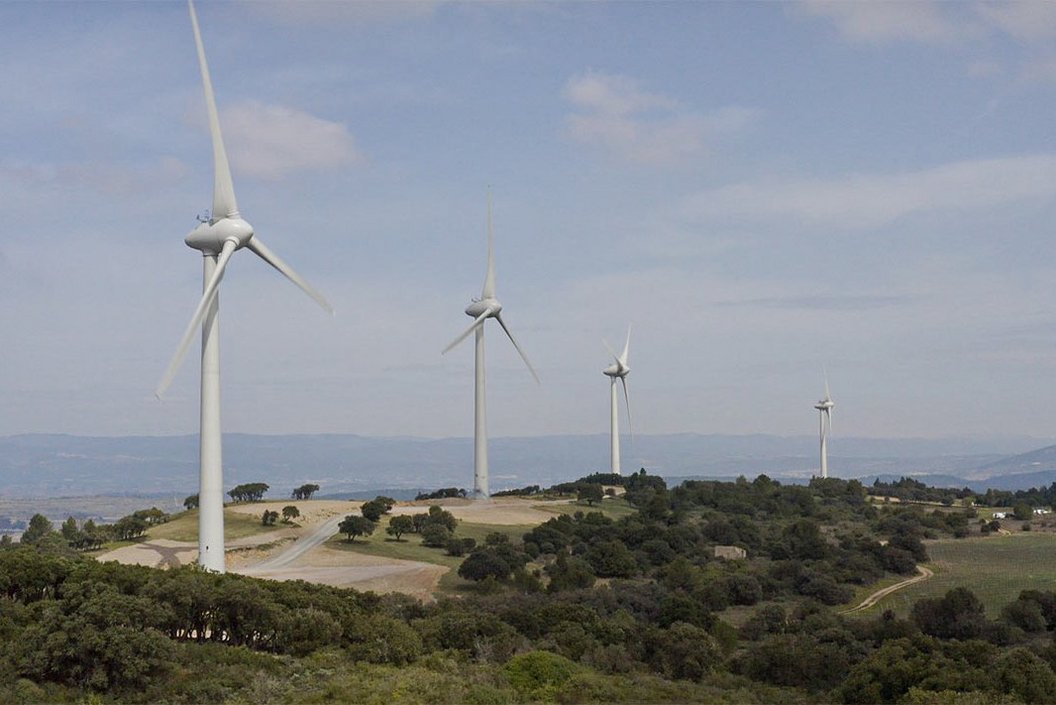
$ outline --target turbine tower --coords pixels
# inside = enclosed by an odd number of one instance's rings
[[[827,446],[828,440],[831,434],[831,416],[832,410],[835,405],[831,398],[826,374],[825,385],[825,398],[817,403],[814,408],[819,411],[820,462],[821,478],[828,478],[827,457]]]
[[[623,353],[617,356],[607,344],[606,345],[615,362],[604,370],[603,374],[610,377],[610,393],[611,401],[610,405],[611,417],[610,424],[611,442],[611,474],[621,475],[620,458],[620,449],[618,419],[618,395],[616,385],[617,378],[622,384],[627,409],[628,421],[628,426],[630,430],[631,417],[630,406],[626,379],[630,371],[628,364],[629,342],[631,328],[629,325]]]
[[[443,350],[443,355],[459,344],[471,333],[475,333],[474,475],[474,498],[490,498],[487,448],[485,377],[484,325],[487,318],[494,318],[503,329],[537,383],[539,379],[532,365],[508,328],[501,315],[502,305],[496,298],[495,268],[494,264],[491,195],[489,189],[488,198],[487,225],[488,248],[487,269],[480,299],[473,299],[464,312],[475,319],[470,327]]]
[[[221,134],[216,104],[193,0],[188,0],[212,138],[214,165],[214,189],[212,210],[208,221],[201,222],[185,239],[186,245],[203,253],[203,293],[172,359],[154,393],[160,398],[169,386],[183,361],[200,324],[202,337],[201,358],[199,527],[199,564],[207,570],[222,573],[225,569],[223,518],[223,492],[220,413],[219,301],[218,289],[232,255],[241,248],[249,249],[281,273],[332,314],[332,309],[324,297],[297,274],[255,236],[253,227],[241,217],[236,202],[230,170]]]

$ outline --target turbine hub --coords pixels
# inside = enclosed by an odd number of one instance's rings
[[[225,218],[201,224],[190,233],[185,239],[185,243],[190,247],[201,251],[206,254],[219,254],[225,241],[232,240],[236,241],[238,248],[244,247],[253,236],[254,231],[251,225],[239,216],[232,218]]]
[[[484,298],[484,299],[473,301],[465,310],[465,314],[473,318],[477,318],[489,308],[493,310],[493,315],[499,313],[502,308],[501,302],[494,298]]]
[[[630,370],[628,366],[617,363],[615,363],[602,371],[604,375],[614,378],[624,378],[629,374]]]

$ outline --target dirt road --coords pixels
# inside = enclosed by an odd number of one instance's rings
[[[870,595],[858,605],[844,611],[840,614],[850,614],[860,612],[870,608],[883,598],[910,585],[929,579],[934,575],[933,571],[923,566],[919,565],[917,567],[918,574],[911,578],[904,580],[875,592]]]

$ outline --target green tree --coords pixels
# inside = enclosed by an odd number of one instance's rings
[[[413,531],[413,519],[409,516],[404,515],[392,517],[386,530],[388,534],[394,536],[397,541],[400,541],[402,534]]]
[[[1029,520],[1033,517],[1033,509],[1030,504],[1021,503],[1014,506],[1013,511],[1013,515],[1015,519],[1024,521]]]
[[[199,495],[197,494],[187,496],[183,502],[183,505],[187,511],[199,508]]]
[[[431,524],[426,525],[421,532],[422,540],[422,544],[427,547],[436,548],[442,548],[446,547],[448,541],[452,536],[451,532],[444,526],[440,524]]]
[[[279,514],[277,511],[269,510],[265,510],[262,515],[261,521],[263,526],[273,526],[279,518]]]
[[[601,485],[590,483],[584,483],[579,488],[577,494],[578,501],[585,502],[592,506],[596,502],[600,502],[604,496],[604,492]]]
[[[293,505],[288,505],[282,508],[282,515],[284,523],[290,523],[294,519],[300,517],[299,509]]]
[[[34,544],[40,541],[46,535],[54,530],[53,525],[48,519],[41,514],[37,513],[32,516],[27,529],[22,533],[21,542],[25,544]]]
[[[568,557],[563,553],[559,553],[555,562],[546,566],[545,571],[551,580],[547,588],[548,592],[558,592],[563,590],[580,589],[593,587],[596,579],[591,565],[586,561],[576,557]]]
[[[71,515],[62,525],[60,530],[62,535],[68,542],[71,546],[76,544],[79,540],[81,536],[81,532],[78,527],[75,519]]]
[[[508,578],[513,569],[499,554],[494,548],[486,547],[476,550],[467,557],[459,567],[458,575],[468,580],[479,582],[490,577],[500,581]]]
[[[339,525],[339,531],[348,536],[348,542],[354,542],[356,536],[367,536],[373,533],[375,529],[375,524],[364,516],[348,515]]]
[[[228,494],[234,502],[253,502],[260,501],[271,487],[266,483],[246,483],[235,486]]]
[[[315,492],[319,491],[320,488],[318,484],[307,483],[295,489],[294,489],[291,495],[293,499],[304,500],[310,500]]]

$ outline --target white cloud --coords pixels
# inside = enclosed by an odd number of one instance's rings
[[[704,192],[688,198],[683,207],[684,214],[693,221],[732,217],[754,220],[777,218],[791,218],[810,224],[823,224],[842,228],[863,229],[881,226],[907,215],[938,210],[975,210],[1031,198],[1050,198],[1056,195],[1056,155],[962,161],[920,171],[892,174],[852,174],[838,179],[740,183]]]
[[[951,15],[946,12],[954,4],[933,2],[929,0],[858,2],[826,0],[803,0],[800,7],[809,14],[830,20],[848,41],[878,44],[895,41],[950,42],[973,36],[978,31],[971,22],[967,22],[961,17]]]
[[[1038,40],[1056,36],[1056,2],[1034,2],[1022,1],[1020,2],[980,3],[977,7],[978,12],[987,22],[1014,37],[1023,40]]]
[[[222,121],[226,143],[230,153],[232,167],[241,173],[267,179],[278,179],[289,173],[304,170],[332,168],[361,161],[362,157],[353,137],[343,124],[322,119],[295,109],[252,101],[243,101],[223,111]]]
[[[571,77],[565,87],[565,96],[578,111],[566,117],[567,133],[573,140],[606,149],[630,161],[659,165],[670,165],[706,152],[708,138],[715,134],[740,130],[756,118],[758,111],[737,107],[726,107],[707,114],[698,114],[685,110],[672,98],[643,90],[636,81],[628,77],[594,72]]]
[[[254,0],[244,4],[258,15],[278,24],[288,25],[331,26],[335,24],[348,25],[363,25],[416,20],[432,17],[442,3],[437,0],[366,0],[346,1],[324,0],[288,0],[268,1]]]

